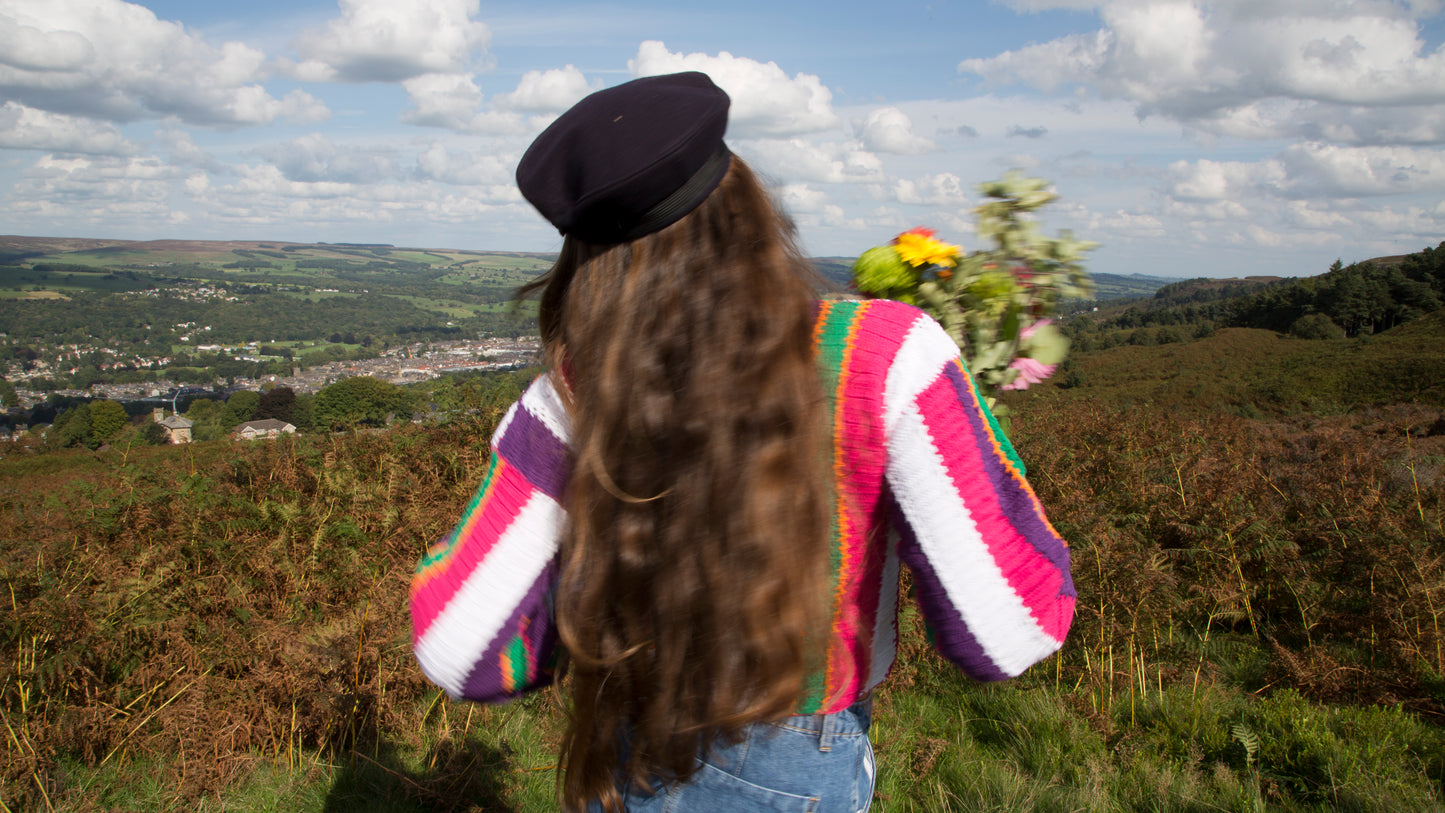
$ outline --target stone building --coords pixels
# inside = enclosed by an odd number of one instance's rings
[[[191,432],[193,421],[174,413],[169,417],[164,416],[165,409],[157,408],[153,410],[153,418],[166,432],[170,443],[175,444],[189,443],[192,439]]]

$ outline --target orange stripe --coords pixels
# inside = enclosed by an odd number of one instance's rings
[[[508,465],[500,456],[494,456],[491,460],[486,479],[472,501],[464,511],[462,523],[455,528],[450,537],[432,546],[428,551],[421,567],[413,576],[410,593],[415,596],[448,571],[461,547],[461,542],[474,524],[480,521],[483,513],[483,507],[491,498],[501,480]]]
[[[835,491],[837,502],[837,528],[835,542],[838,546],[841,559],[834,589],[834,603],[831,626],[834,631],[832,646],[835,650],[828,659],[828,673],[825,679],[825,709],[841,694],[849,690],[859,679],[853,652],[857,637],[856,623],[843,612],[849,605],[849,594],[855,586],[858,552],[849,542],[857,525],[856,510],[845,483],[845,450],[844,395],[847,389],[856,347],[857,330],[870,303],[864,302],[858,306],[848,327],[840,362],[839,373],[834,395],[833,456]],[[840,667],[846,667],[848,674],[840,674]]]

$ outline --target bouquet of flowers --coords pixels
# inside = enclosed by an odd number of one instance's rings
[[[887,244],[865,251],[853,265],[853,284],[863,295],[900,300],[918,306],[939,322],[959,346],[965,362],[991,409],[1000,390],[1023,389],[1050,376],[1067,354],[1068,341],[1052,323],[1061,299],[1089,296],[1093,287],[1081,264],[1083,254],[1096,246],[1064,231],[1057,237],[1043,237],[1028,214],[1058,197],[1042,181],[1011,173],[1002,180],[984,184],[979,189],[991,200],[975,209],[980,237],[994,241],[994,248],[965,254],[960,247],[937,240],[934,231],[920,227],[903,233]]]

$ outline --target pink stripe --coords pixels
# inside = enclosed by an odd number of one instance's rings
[[[985,470],[978,443],[966,423],[954,420],[934,420],[938,417],[957,413],[957,394],[946,378],[940,376],[916,399],[919,409],[950,476],[990,554],[1014,593],[1020,597],[1041,629],[1061,642],[1069,626],[1061,620],[1070,617],[1060,613],[1058,605],[1063,584],[1062,576],[1048,559],[1035,549],[1030,540],[1020,534],[1005,517],[988,480],[976,474]]]
[[[847,504],[855,510],[851,525],[855,532],[845,542],[852,550],[848,601],[856,610],[852,618],[854,636],[848,641],[855,668],[848,694],[856,695],[871,672],[876,645],[873,639],[879,606],[879,586],[887,553],[885,540],[875,540],[870,545],[870,537],[886,525],[887,518],[878,514],[887,462],[886,447],[882,423],[887,374],[912,324],[922,315],[916,311],[887,302],[876,302],[859,322],[851,347],[847,379],[842,388],[843,398],[839,411],[843,425],[842,453],[848,473],[839,484],[839,492],[848,491]],[[872,507],[872,514],[865,516],[856,510],[860,506]]]
[[[499,458],[489,491],[481,497],[456,530],[452,556],[434,565],[418,577],[411,602],[413,618],[413,645],[418,641],[515,519],[533,493],[530,485],[518,470]]]
[[[841,595],[834,621],[834,646],[842,649],[831,662],[824,711],[837,710],[829,707],[857,697],[872,669],[880,581],[887,551],[883,540],[870,545],[870,535],[886,526],[886,518],[878,515],[887,462],[882,420],[888,372],[911,327],[925,315],[911,307],[882,299],[860,305],[849,328],[835,398],[835,471],[838,500],[839,539],[842,562],[838,576]]]

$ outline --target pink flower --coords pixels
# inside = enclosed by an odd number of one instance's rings
[[[1052,323],[1053,319],[1043,319],[1032,323],[1022,330],[1019,337],[1021,341],[1029,338],[1039,329]]]
[[[1001,387],[1000,390],[1024,390],[1033,384],[1040,383],[1051,375],[1055,370],[1057,365],[1046,365],[1027,357],[1021,357],[1016,359],[1009,365],[1009,369],[1017,370],[1018,374],[1011,382]]]

